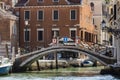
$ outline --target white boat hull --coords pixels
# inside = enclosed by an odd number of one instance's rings
[[[0,75],[7,74],[9,74],[10,71],[12,66],[11,64],[7,64],[5,65],[1,65],[0,68]]]

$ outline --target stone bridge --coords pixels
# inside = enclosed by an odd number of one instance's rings
[[[61,51],[68,51],[81,53],[86,55],[100,62],[104,65],[108,65],[113,64],[116,62],[116,59],[112,57],[108,57],[101,54],[97,52],[92,51],[87,49],[79,48],[75,46],[54,46],[46,48],[40,50],[25,54],[21,56],[16,58],[14,64],[13,65],[13,69],[12,67],[14,73],[15,72],[22,72],[26,71],[29,66],[34,62],[37,60],[39,60],[39,58],[44,56],[45,55],[50,54],[48,53],[53,53]]]

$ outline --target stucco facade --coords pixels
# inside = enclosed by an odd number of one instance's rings
[[[102,44],[104,39],[104,38],[101,27],[102,18],[103,14],[102,12],[103,8],[102,10],[103,6],[102,7],[103,3],[103,0],[87,0],[89,1],[89,5],[92,7],[93,5],[93,11],[92,9],[93,15],[93,23],[96,27],[98,32],[97,31],[98,35],[97,39],[98,43]]]
[[[105,16],[106,20],[106,24],[108,25],[106,25],[108,29],[108,39],[110,43],[111,41],[111,44],[110,44],[114,49],[114,58],[118,59],[117,60],[117,63],[114,64],[114,66],[120,67],[120,22],[119,24],[120,20],[120,1],[118,0],[109,0],[111,1],[107,2],[106,7],[106,18]],[[110,37],[111,35],[111,39],[110,41]],[[109,46],[108,44],[107,46]],[[109,30],[110,29],[112,30]]]

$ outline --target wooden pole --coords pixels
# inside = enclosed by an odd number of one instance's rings
[[[6,57],[9,58],[8,49],[8,44],[6,42],[5,46],[6,50]]]
[[[58,63],[57,52],[55,52],[55,55],[56,59],[55,57],[56,61],[56,69],[58,69]]]
[[[38,71],[40,71],[40,67],[38,59],[36,62],[37,64]]]

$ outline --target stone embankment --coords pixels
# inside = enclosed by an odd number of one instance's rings
[[[30,70],[35,71],[42,70],[51,69],[55,69],[56,67],[56,61],[54,60],[38,60],[38,62],[37,64],[37,62],[35,62],[31,65]],[[58,60],[58,68],[62,68],[73,67],[81,67],[81,60],[77,59],[75,60]],[[101,66],[101,64],[99,63],[96,64],[99,66]],[[39,63],[39,64],[38,66],[38,63]]]
[[[37,66],[38,65],[34,62],[31,66],[31,70],[34,71],[36,71],[38,68],[39,67],[41,71],[42,70],[48,69],[52,69],[56,68],[56,61],[54,60],[38,60],[39,64],[39,66]],[[58,66],[64,68],[69,66],[68,62],[64,60],[59,60],[58,62]]]
[[[34,62],[31,66],[31,70],[34,70],[32,71],[37,70],[38,70],[38,67],[40,68],[40,70],[48,69],[52,69],[56,68],[56,61],[54,60],[39,60],[38,59],[38,63],[37,62]],[[61,68],[72,67],[70,66],[76,67],[80,67],[81,65],[81,60],[77,59],[79,60],[75,59],[77,60],[58,60],[58,67]],[[39,64],[38,66],[38,64],[39,63]]]

